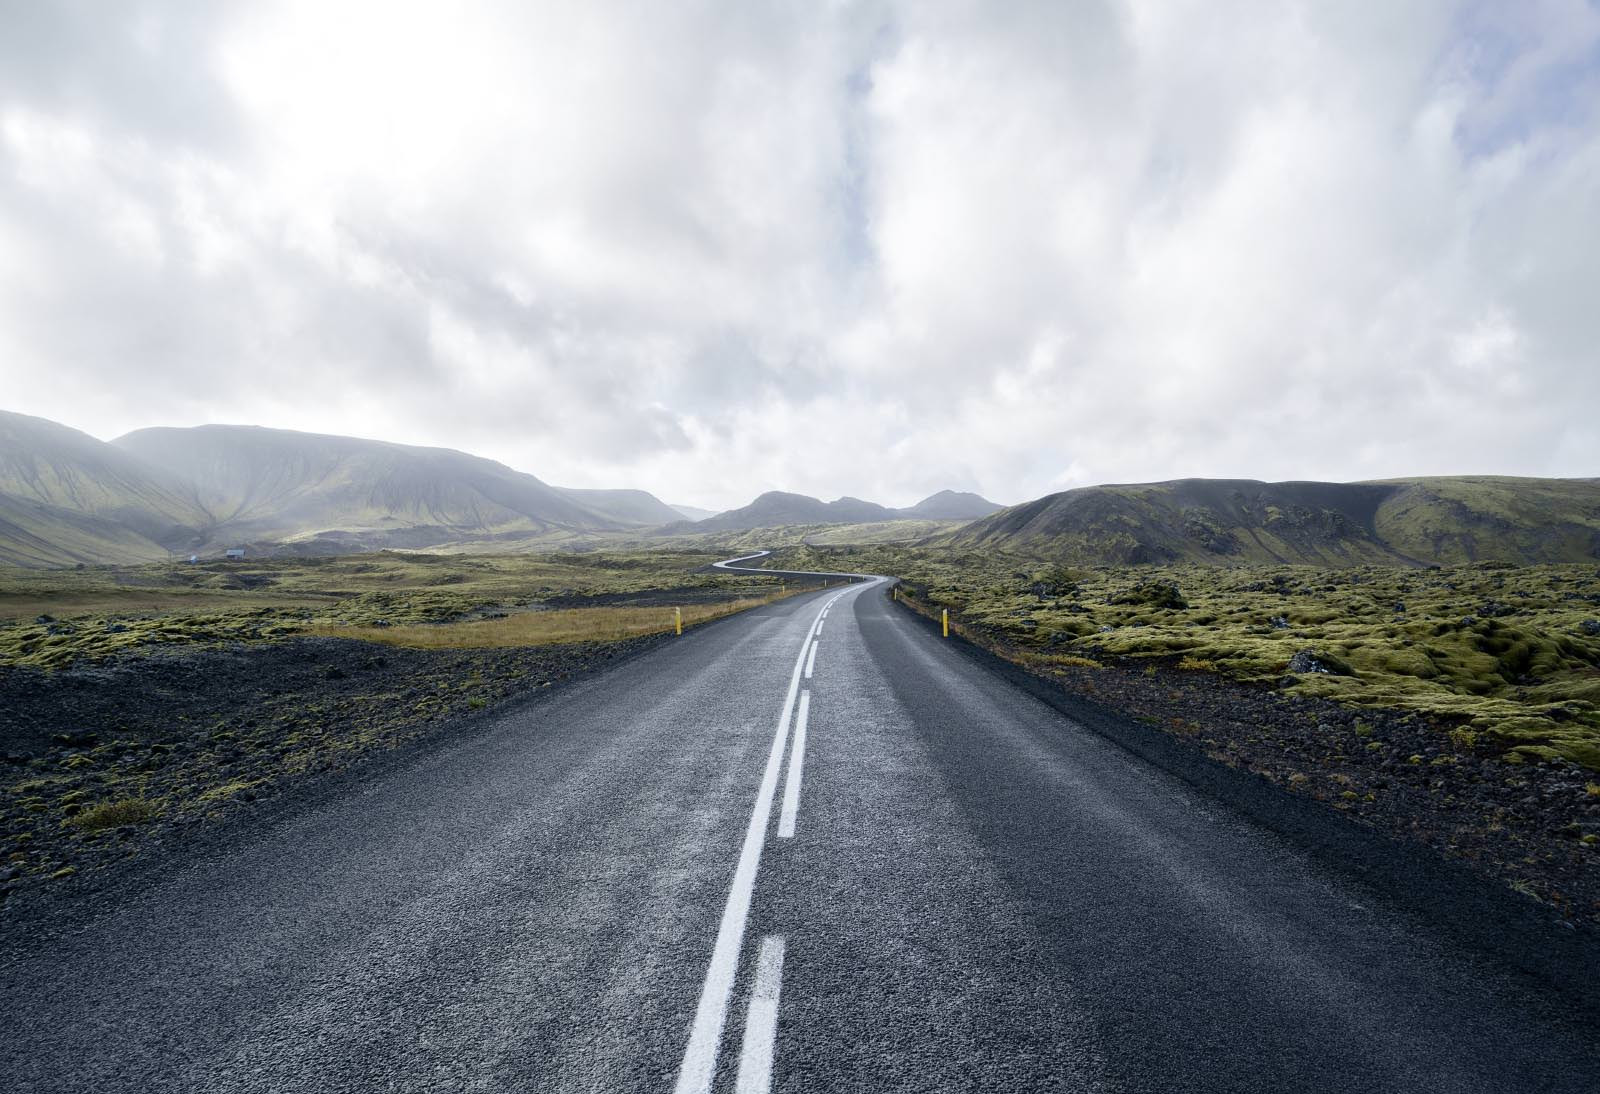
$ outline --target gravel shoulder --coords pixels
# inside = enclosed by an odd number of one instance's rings
[[[1231,680],[1211,672],[1180,670],[1176,662],[1108,660],[1096,666],[1040,665],[996,632],[967,624],[961,637],[1065,696],[1146,726],[1188,751],[1332,811],[1361,826],[1406,844],[1425,846],[1481,878],[1541,903],[1565,924],[1600,929],[1600,790],[1591,771],[1560,758],[1514,765],[1454,743],[1449,733],[1452,723],[1417,712],[1360,707]],[[937,609],[902,597],[902,605],[932,620]]]
[[[374,778],[412,754],[471,734],[479,721],[515,705],[536,702],[573,681],[603,671],[672,639],[656,635],[616,642],[503,649],[411,649],[336,638],[308,637],[206,648],[159,648],[54,672],[0,665],[0,934],[106,903],[110,894],[180,865],[188,856],[259,827],[277,813],[347,789],[353,779]]]

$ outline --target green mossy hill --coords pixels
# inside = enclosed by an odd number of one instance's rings
[[[243,426],[143,429],[108,443],[45,419],[0,411],[0,565],[40,567],[136,563],[197,554],[214,556],[240,544],[281,553],[331,555],[390,548],[419,549],[476,540],[483,552],[504,552],[510,541],[536,548],[591,546],[606,534],[641,530],[678,520],[677,513],[643,490],[565,490],[491,460],[445,449]]]
[[[642,492],[566,491],[494,461],[452,450],[249,426],[210,425],[190,428],[154,428],[135,431],[112,442],[113,447],[135,455],[187,483],[196,499],[217,521],[211,549],[247,542],[285,544],[316,553],[344,553],[388,547],[418,549],[472,537],[589,532],[632,525],[633,519],[621,519],[654,499]],[[672,519],[672,512],[658,503],[652,518]]]
[[[38,417],[0,411],[0,564],[31,566],[64,566],[117,559],[136,562],[166,558],[201,541],[211,518],[186,494],[183,486],[150,464],[86,434]]]
[[[1023,551],[1088,565],[1203,563],[1215,565],[1308,564],[1332,566],[1450,564],[1494,559],[1524,563],[1584,561],[1600,557],[1600,479],[1563,480],[1492,477],[1452,477],[1348,484],[1194,479],[1139,485],[1091,487],[1063,492],[1006,509],[931,542],[942,546]]]
[[[1376,527],[1380,539],[1402,554],[1436,563],[1455,563],[1493,559],[1527,562],[1561,562],[1600,558],[1600,479],[1552,480],[1493,477],[1425,478],[1391,484],[1398,488],[1377,512]]]
[[[1027,655],[1073,663],[1159,661],[1352,704],[1423,712],[1454,728],[1456,743],[1518,761],[1561,756],[1600,771],[1600,571],[1594,564],[1521,566],[1487,562],[1426,571],[1395,567],[1069,567],[1023,555],[884,546],[847,549],[789,548],[774,555],[771,566],[860,570],[901,576],[931,605],[949,607],[958,625],[992,633]]]

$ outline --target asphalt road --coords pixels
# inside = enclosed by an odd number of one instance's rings
[[[1591,1091],[1600,1089],[1600,1045],[1529,985],[1384,904],[1282,841],[978,667],[892,604],[880,582],[803,595],[718,623],[499,719],[350,792],[288,815],[72,928],[10,950],[0,970],[0,1087],[10,1091],[1012,1091]]]

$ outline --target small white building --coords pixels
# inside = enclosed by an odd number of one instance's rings
[[[245,557],[246,553],[245,548],[232,548],[225,551],[225,557],[228,559],[241,559]]]

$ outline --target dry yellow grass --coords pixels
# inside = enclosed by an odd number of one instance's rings
[[[386,627],[354,626],[317,626],[312,633],[417,648],[492,648],[614,641],[670,631],[676,626],[673,607],[617,606],[520,612],[500,618],[449,624],[423,624]],[[773,602],[785,594],[683,606],[682,619],[685,628]]]

